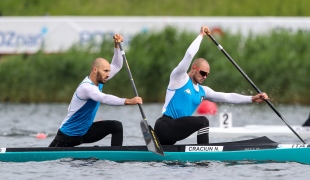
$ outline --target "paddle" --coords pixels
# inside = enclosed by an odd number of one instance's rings
[[[215,39],[211,34],[211,32],[209,30],[205,29],[205,31],[210,38],[216,45],[220,51],[224,52],[223,53],[231,62],[239,71],[246,79],[258,93],[262,93],[258,88],[248,77],[243,71],[235,62],[230,56],[224,49]],[[274,111],[283,121],[291,130],[304,144],[306,144],[305,142],[292,128],[284,119],[282,116],[275,108],[269,100],[265,100],[265,101]]]
[[[142,108],[142,104],[138,104],[143,119],[141,120],[140,125],[143,135],[145,142],[149,151],[153,152],[160,155],[164,155],[164,153],[161,145],[153,129],[150,125],[148,125],[146,117]],[[120,42],[118,42],[122,54],[123,60],[126,65],[126,67],[129,77],[131,81],[132,88],[133,88],[135,96],[138,96],[138,94],[132,75],[126,58],[125,53],[123,50]]]

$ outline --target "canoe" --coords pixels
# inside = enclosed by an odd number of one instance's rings
[[[306,144],[282,144],[275,142],[264,136],[262,137],[239,141],[206,144],[168,145],[163,145],[164,152],[164,156],[159,155],[148,151],[146,146],[118,146],[72,147],[47,147],[3,148],[0,149],[0,161],[5,162],[18,162],[41,161],[49,161],[67,158],[80,159],[89,158],[93,158],[101,160],[107,160],[119,162],[136,161],[148,162],[152,161],[157,162],[171,162],[190,162],[213,161],[236,161],[279,162],[296,162],[304,164],[310,164],[310,156],[305,155],[310,153],[310,147]]]
[[[219,126],[217,127],[211,127],[209,128],[210,138],[214,137],[221,138],[235,138],[248,136],[253,137],[267,136],[268,137],[289,137],[296,138],[296,135],[290,130],[288,126],[284,125],[253,125],[237,126],[233,126],[232,114],[230,113],[220,113],[219,116]],[[307,120],[301,125],[291,125],[292,129],[301,137],[304,139],[310,138],[310,113],[309,116]],[[195,132],[189,137],[196,138],[197,132]]]
[[[247,126],[237,127],[231,127],[227,128],[219,127],[210,127],[209,129],[210,137],[225,138],[235,138],[247,136],[256,137],[264,136],[273,137],[287,137],[296,138],[296,136],[287,126],[283,125],[284,126],[278,125],[245,125]],[[310,138],[310,127],[308,126],[301,126],[295,125],[290,127],[304,139]],[[192,137],[196,137],[196,133],[195,132],[192,136]]]

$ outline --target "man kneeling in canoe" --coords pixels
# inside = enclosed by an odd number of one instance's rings
[[[202,144],[209,143],[209,122],[207,118],[203,116],[192,116],[192,115],[203,99],[215,102],[240,103],[262,102],[269,97],[264,93],[253,96],[240,95],[242,94],[217,92],[206,86],[201,85],[209,75],[210,71],[209,63],[204,58],[198,58],[193,62],[189,72],[187,74],[187,71],[191,64],[192,59],[198,51],[201,42],[203,38],[209,30],[207,26],[202,26],[200,32],[200,33],[197,37],[191,44],[187,50],[182,60],[172,72],[170,75],[170,79],[166,93],[165,101],[163,109],[163,115],[156,121],[154,130],[157,135],[159,140],[162,145],[172,145],[181,140],[185,139],[193,133],[197,131],[197,143]]]
[[[110,134],[112,133],[111,146],[122,146],[123,140],[123,128],[121,122],[114,120],[106,120],[93,122],[100,104],[100,103],[117,106],[122,105],[131,105],[142,104],[142,99],[139,97],[135,97],[131,99],[120,98],[112,95],[102,93],[102,89],[107,80],[110,80],[122,68],[123,62],[122,55],[118,43],[123,41],[123,37],[117,33],[114,37],[115,47],[111,66],[108,61],[102,58],[98,58],[93,61],[90,74],[81,82],[74,93],[68,109],[67,117],[62,122],[56,136],[49,146],[50,147],[71,147],[86,143],[92,143],[100,140]]]

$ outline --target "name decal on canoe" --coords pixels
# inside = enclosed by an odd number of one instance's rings
[[[186,146],[185,148],[185,152],[202,152],[217,151],[223,151],[223,146]]]
[[[0,153],[5,153],[6,152],[6,148],[0,148]]]
[[[278,148],[307,148],[308,146],[308,144],[280,144],[279,143]]]

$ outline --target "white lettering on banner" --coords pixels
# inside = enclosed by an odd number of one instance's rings
[[[185,152],[201,152],[216,151],[223,151],[223,146],[186,146],[185,148]]]
[[[5,153],[6,152],[6,148],[0,148],[0,153]]]
[[[310,31],[310,18],[306,17],[173,17],[175,16],[167,17],[142,17],[138,16],[128,17],[79,17],[54,17],[0,17],[0,54],[7,53],[34,53],[41,49],[46,53],[61,52],[67,50],[74,45],[91,45],[98,46],[104,43],[105,38],[111,38],[114,34],[118,33],[122,34],[125,40],[123,44],[124,49],[129,42],[131,38],[138,33],[161,30],[165,27],[172,26],[182,30],[197,32],[202,25],[208,25],[212,33],[216,33],[220,35],[225,34],[226,29],[233,33],[240,33],[244,35],[251,33],[265,33],[273,30],[286,29],[292,31]]]
[[[308,144],[280,144],[279,143],[278,148],[307,148],[308,146]]]

